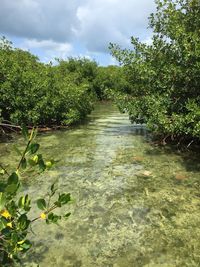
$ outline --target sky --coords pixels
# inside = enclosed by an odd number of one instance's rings
[[[154,0],[0,0],[0,36],[4,36],[9,40],[13,42],[14,47],[25,49],[38,56],[42,62],[46,62],[53,61],[54,58],[83,57],[96,60],[101,65],[107,65],[116,64],[115,60],[110,54],[108,48],[110,42],[118,44],[124,48],[131,48],[130,39],[131,36],[138,37],[141,41],[148,42],[151,37],[151,30],[147,29],[148,23],[148,17],[155,9],[155,5]]]

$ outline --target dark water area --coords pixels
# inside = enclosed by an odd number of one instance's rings
[[[57,267],[151,267],[200,266],[200,160],[198,155],[191,152],[184,153],[167,148],[160,148],[149,143],[150,137],[144,126],[136,125],[130,123],[126,114],[120,114],[117,109],[108,102],[97,106],[85,124],[65,131],[57,131],[39,135],[38,140],[41,145],[41,152],[49,158],[60,160],[53,169],[38,177],[34,177],[23,181],[23,188],[35,199],[44,196],[52,182],[58,179],[59,188],[64,192],[71,192],[74,201],[65,210],[73,213],[67,221],[63,221],[58,225],[47,225],[40,220],[33,225],[33,233],[30,233],[30,239],[35,241],[30,254],[24,260],[24,266]],[[16,161],[17,156],[11,156],[13,141],[0,143],[0,154],[12,165]],[[21,147],[24,142],[19,137],[16,142]]]

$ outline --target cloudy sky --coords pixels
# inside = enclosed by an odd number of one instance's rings
[[[108,46],[109,42],[120,44],[123,47],[129,47],[130,43],[130,36],[138,37],[143,41],[148,41],[151,35],[150,30],[147,30],[148,18],[149,14],[154,11],[155,7],[154,0],[0,0],[0,34],[5,36],[12,41],[15,47],[26,49],[39,56],[42,61],[47,62],[56,57],[66,58],[70,56],[84,56],[96,60],[100,65],[114,64],[114,59],[109,55]]]

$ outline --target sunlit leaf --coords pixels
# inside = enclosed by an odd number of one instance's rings
[[[0,193],[0,209],[1,211],[4,206],[6,201],[5,193],[1,192]]]

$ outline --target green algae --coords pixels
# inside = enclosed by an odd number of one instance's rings
[[[58,160],[56,167],[47,174],[23,181],[24,188],[34,198],[43,196],[53,180],[58,179],[59,187],[72,193],[74,200],[70,207],[72,214],[67,222],[62,222],[59,226],[51,225],[47,227],[44,223],[38,222],[32,227],[35,235],[30,233],[30,237],[34,242],[34,248],[24,261],[25,266],[34,266],[38,263],[42,267],[50,266],[89,267],[156,267],[160,266],[165,267],[200,266],[200,191],[200,162],[197,154],[176,152],[168,148],[161,148],[154,146],[146,141],[151,139],[144,127],[130,124],[126,115],[118,113],[117,109],[109,104],[102,104],[97,107],[86,124],[67,131],[59,131],[40,135],[38,138],[42,148],[42,153]],[[3,155],[9,155],[12,148],[12,143],[0,143],[0,150]],[[22,138],[16,141],[20,147],[23,143]],[[10,164],[11,166],[17,157],[12,157]]]

